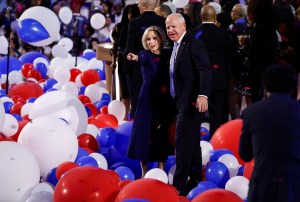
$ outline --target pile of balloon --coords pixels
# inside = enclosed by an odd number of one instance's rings
[[[200,130],[204,179],[185,197],[178,196],[176,189],[172,186],[176,160],[175,156],[170,156],[165,164],[164,170],[157,168],[157,162],[149,163],[145,178],[141,179],[141,170],[139,161],[125,158],[132,128],[132,122],[123,120],[125,116],[125,107],[123,103],[117,100],[112,100],[106,89],[103,61],[97,60],[95,51],[85,50],[81,56],[76,58],[69,53],[73,46],[73,42],[68,38],[58,39],[60,23],[68,24],[72,18],[72,13],[69,8],[64,7],[58,16],[52,11],[44,7],[35,6],[28,9],[18,19],[17,33],[22,40],[34,46],[46,46],[57,41],[52,50],[53,59],[49,60],[46,56],[39,52],[27,52],[18,58],[10,57],[0,57],[0,168],[0,201],[11,201],[32,202],[36,201],[51,202],[101,201],[106,202],[118,201],[131,202],[144,201],[159,202],[163,201],[222,202],[228,201],[237,202],[246,201],[249,180],[253,167],[253,162],[245,163],[238,157],[237,150],[242,121],[237,120],[231,121],[220,127],[209,143],[209,123],[202,123]],[[99,13],[91,17],[91,23],[96,30],[104,25],[104,17]],[[0,53],[5,54],[8,48],[1,45],[8,45],[7,40],[3,35],[0,39]],[[173,125],[170,131],[170,141],[173,145],[175,133]],[[6,78],[10,83],[6,87]],[[9,67],[7,72],[7,63]]]

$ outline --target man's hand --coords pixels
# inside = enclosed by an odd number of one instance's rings
[[[196,104],[196,108],[197,108],[199,112],[206,112],[208,109],[208,99],[204,96],[198,96]]]
[[[138,61],[138,56],[132,53],[128,53],[127,58],[129,60]]]

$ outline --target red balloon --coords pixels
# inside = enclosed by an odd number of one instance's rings
[[[15,103],[10,109],[10,114],[19,114],[20,115],[21,114],[21,110],[23,106],[23,104],[21,103]]]
[[[158,180],[148,178],[144,178],[142,179],[136,180],[130,183],[123,188],[119,193],[115,201],[116,202],[121,202],[124,200],[132,198],[139,198],[151,201],[152,202],[159,202],[166,201],[179,202],[179,198],[178,194],[174,188],[170,185],[162,182]]]
[[[0,142],[3,141],[15,141],[9,137],[5,136],[4,134],[0,132]]]
[[[72,169],[65,173],[63,177],[59,180],[55,188],[53,198],[53,202],[72,202],[93,201],[110,202],[114,201],[120,190],[118,185],[120,181],[120,177],[114,171],[108,170],[104,170],[100,168],[89,166],[80,166]]]
[[[29,63],[25,63],[27,64],[23,64],[22,68],[21,66],[21,71],[24,77],[27,78],[27,75],[30,70],[34,69],[34,65]]]
[[[91,101],[89,97],[85,95],[79,95],[78,98],[82,103],[82,104],[91,103]]]
[[[179,198],[180,202],[190,202],[190,200],[183,196],[179,196]]]
[[[118,121],[115,116],[114,116],[110,114],[100,114],[96,116],[95,119],[92,119],[92,124],[93,124],[99,128],[109,127],[114,128],[118,127]]]
[[[87,133],[84,133],[82,134],[77,137],[79,146],[83,148],[88,148],[95,152],[98,151],[99,147],[98,143],[95,137]]]
[[[211,189],[203,192],[196,196],[192,201],[193,202],[243,202],[243,201],[239,196],[232,192],[224,189],[220,189],[216,188],[218,189]]]
[[[98,115],[98,111],[96,106],[94,104],[90,103],[85,103],[84,106],[88,107],[91,111],[93,117],[97,116]]]
[[[119,186],[121,190],[127,185],[133,181],[131,180],[122,180],[119,184]]]
[[[26,100],[22,97],[18,95],[15,95],[10,98],[12,99],[14,103],[18,103],[25,104],[26,102]]]
[[[252,161],[246,163],[244,169],[243,176],[247,178],[249,181],[251,178],[254,166],[254,159],[250,160]]]
[[[228,149],[232,151],[237,159],[240,165],[244,165],[245,163],[240,157],[238,153],[239,143],[240,138],[241,134],[242,125],[242,121],[241,119],[237,119],[228,122],[223,125],[217,129],[217,130],[214,134],[210,142],[214,149]]]
[[[89,148],[81,148],[83,149],[89,154],[95,153],[95,151]]]
[[[28,119],[23,119],[23,120],[18,122],[18,131],[16,132],[17,133],[9,137],[14,141],[17,142],[19,135],[22,130],[27,123],[30,122]]]
[[[74,168],[78,167],[78,165],[76,163],[67,161],[68,162],[64,162],[58,165],[56,171],[56,178],[59,180],[63,174],[64,174],[68,171]]]
[[[70,68],[70,73],[71,77],[70,75],[70,81],[76,82],[75,81],[77,76],[82,73],[79,69],[73,68],[71,70]]]
[[[39,84],[27,82],[23,82],[25,83],[21,83],[13,85],[10,89],[8,93],[9,97],[11,97],[15,95],[21,96],[22,97],[26,100],[32,97],[36,98],[42,95],[43,94],[43,90],[41,86]]]
[[[108,114],[108,106],[103,106],[102,108],[101,106],[100,113],[103,114]]]
[[[33,78],[37,80],[35,81],[38,81],[42,79],[42,75],[38,70],[34,69],[30,70],[29,70],[27,74],[27,78]]]
[[[82,73],[80,78],[82,83],[85,86],[89,86],[87,85],[93,84],[99,81],[100,81],[100,79],[99,75],[97,71],[93,69],[89,69],[87,70]]]

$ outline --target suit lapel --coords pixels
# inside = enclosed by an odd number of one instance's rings
[[[174,67],[174,72],[178,64],[179,59],[186,45],[186,41],[184,39],[184,37],[179,47],[176,57]]]

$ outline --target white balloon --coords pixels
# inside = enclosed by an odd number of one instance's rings
[[[53,73],[53,78],[59,83],[65,84],[66,83],[70,80],[71,74],[69,70],[70,69],[64,68],[56,68]]]
[[[101,60],[95,59],[97,58],[93,58],[89,61],[88,66],[88,68],[94,69],[98,69],[103,70],[104,66],[103,61]]]
[[[61,88],[62,91],[66,92],[75,97],[79,96],[78,95],[78,90],[76,84],[73,82],[66,82]]]
[[[6,141],[2,141],[0,144],[0,166],[1,170],[0,175],[0,201],[19,201],[27,190],[39,183],[40,177],[40,169],[37,160],[31,151],[26,148],[22,145],[15,142]]]
[[[22,82],[24,78],[21,72],[21,71],[14,70],[10,72],[8,76],[9,84],[16,84]]]
[[[21,109],[21,115],[22,117],[30,113],[31,109],[33,105],[33,103],[27,103],[23,105]]]
[[[10,102],[14,103],[14,101],[10,98],[6,96],[1,97],[0,99],[3,103],[6,102]]]
[[[172,185],[173,185],[173,181],[174,175],[176,168],[176,164],[174,165],[169,169],[168,176],[169,184]]]
[[[18,142],[24,145],[31,150],[36,157],[38,161],[41,171],[41,176],[45,178],[49,171],[63,162],[68,161],[74,161],[76,158],[78,150],[78,143],[76,135],[73,129],[63,120],[59,118],[52,116],[41,116],[31,120],[31,122],[27,123],[22,130],[19,135]]]
[[[92,153],[88,156],[90,156],[96,160],[98,164],[98,167],[106,170],[108,169],[108,165],[107,161],[103,155],[99,153]]]
[[[47,46],[56,40],[57,35],[59,35],[60,28],[60,24],[59,20],[57,16],[52,10],[42,6],[35,6],[27,9],[23,12],[19,19],[19,21],[21,21],[25,19],[32,19],[36,20],[43,25],[48,32],[50,36],[50,37],[44,40],[38,42],[30,43],[31,45],[39,47]]]
[[[53,57],[57,57],[66,58],[68,57],[68,52],[66,48],[59,44],[55,45],[54,45],[51,51],[51,52],[53,56]]]
[[[168,182],[168,177],[164,170],[163,170],[159,168],[154,168],[150,170],[146,173],[144,178],[149,178],[158,180],[163,182],[167,184]]]
[[[210,128],[210,124],[207,122],[202,122],[201,125],[201,127],[206,128],[209,132]]]
[[[108,106],[108,113],[113,115],[117,118],[118,122],[122,121],[125,117],[125,115],[126,111],[125,106],[121,101],[117,100],[114,100],[110,102]]]
[[[0,54],[7,54],[8,52],[8,40],[4,37],[6,36],[0,36],[0,45],[1,43],[0,50]]]
[[[224,164],[225,164],[229,171],[230,177],[230,178],[236,176],[238,172],[239,168],[239,163],[235,156],[234,156],[231,154],[225,154],[220,157],[219,157],[218,161],[223,163]]]
[[[105,22],[106,20],[104,15],[100,13],[97,13],[93,15],[90,20],[91,25],[94,29],[98,29],[102,28],[105,24]]]
[[[89,97],[92,103],[94,103],[101,100],[102,96],[103,93],[107,93],[107,90],[101,87],[100,87],[96,84],[91,84],[87,86],[85,90],[84,94]]]
[[[183,8],[188,5],[189,1],[190,0],[173,0],[172,2],[175,6],[177,8]]]
[[[207,164],[209,161],[211,154],[213,151],[213,147],[209,142],[205,141],[200,141],[200,143],[202,154],[202,165],[207,165]]]
[[[245,200],[247,198],[248,194],[249,184],[249,180],[243,176],[234,176],[227,181],[225,185],[225,189],[231,191],[236,194],[242,199]]]
[[[58,45],[60,45],[64,47],[67,51],[68,52],[72,50],[73,46],[73,41],[69,38],[65,37],[61,39],[60,40],[58,43]]]
[[[75,83],[78,88],[82,87],[83,85],[81,81],[81,73],[78,75],[77,76],[75,79]]]
[[[88,124],[87,129],[85,133],[87,133],[91,135],[96,138],[99,131],[98,127],[97,127],[93,124]]]
[[[40,57],[36,58],[33,62],[34,67],[35,66],[39,63],[43,63],[44,64],[48,67],[49,67],[49,63],[46,59],[42,57]]]
[[[4,124],[1,131],[5,136],[11,136],[17,133],[19,127],[18,126],[18,122],[17,120],[13,115],[9,114],[5,114],[4,117]],[[1,119],[3,118],[2,116]]]
[[[62,7],[59,11],[59,14],[58,15],[60,19],[63,23],[67,25],[68,24],[71,22],[73,15],[73,14],[70,8],[66,7]]]
[[[67,121],[76,134],[79,135],[85,132],[87,128],[88,120],[88,116],[84,106],[77,98],[73,96],[68,93],[61,91],[52,91],[38,97],[33,104],[32,108],[29,114],[29,118],[32,119],[42,116],[48,115],[60,118],[62,118]]]
[[[5,118],[5,111],[2,100],[0,98],[0,117],[3,117],[1,118],[0,119],[0,132],[2,129],[4,124]]]

